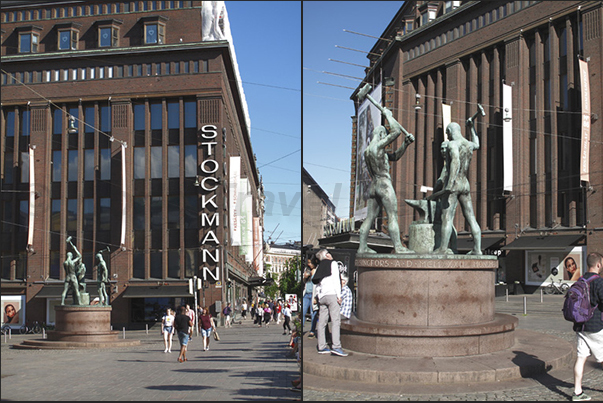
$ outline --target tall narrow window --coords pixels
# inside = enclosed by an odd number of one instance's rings
[[[100,231],[106,231],[110,230],[111,214],[110,207],[111,205],[110,201],[112,200],[109,198],[100,198],[99,201],[99,224],[98,226]]]
[[[78,179],[78,150],[68,150],[68,181],[77,181]]]
[[[62,157],[62,151],[58,150],[54,150],[52,156],[52,181],[55,182],[61,182]]]
[[[77,229],[77,204],[78,200],[76,199],[68,199],[67,202],[67,231],[76,231]]]
[[[185,155],[184,159],[185,169],[184,168],[185,177],[195,177],[197,174],[197,145],[185,145]]]
[[[196,128],[197,126],[196,122],[197,118],[196,109],[196,102],[185,102],[184,105],[184,127],[187,128]]]
[[[180,148],[181,146],[168,146],[168,178],[177,178],[180,176],[179,173]]]
[[[155,103],[150,105],[151,125],[151,129],[154,130],[161,130],[162,128],[162,104],[160,103]]]
[[[100,150],[100,179],[103,180],[107,180],[107,181],[111,179],[111,169],[110,148],[104,148]]]
[[[167,104],[168,114],[168,129],[178,129],[180,126],[180,117],[179,102],[170,102]]]
[[[94,180],[94,150],[92,149],[85,149],[84,152],[84,180],[86,181],[90,181]]]
[[[134,147],[134,179],[144,179],[145,177],[145,147]]]
[[[106,133],[110,133],[111,131],[111,107],[109,106],[102,106],[100,109],[100,115],[101,123],[100,121],[101,127],[101,131],[105,132]]]
[[[156,179],[160,179],[162,176],[162,147],[151,147],[151,159],[150,164],[151,174],[151,178]]]
[[[83,213],[83,230],[87,232],[89,231],[93,231],[94,213],[94,199],[90,198],[84,198],[83,205],[84,210]]]

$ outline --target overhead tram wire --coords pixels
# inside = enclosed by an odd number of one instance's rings
[[[62,108],[51,100],[45,97],[39,93],[29,86],[24,83],[11,73],[8,72],[3,69],[1,71],[23,86],[31,91],[38,96],[43,99],[51,105],[58,109],[62,111]],[[69,117],[73,117],[77,121],[81,123],[86,126],[88,126],[93,129],[99,133],[104,135],[110,139],[110,141],[117,141],[126,147],[127,147],[127,142],[117,139],[113,136],[104,132],[101,130],[89,124],[83,120],[78,117],[73,116],[73,115],[65,111],[64,113]]]
[[[366,34],[356,32],[345,29],[342,30],[345,32],[352,33],[354,34],[372,38],[385,41],[392,42],[393,40],[387,38],[379,37],[374,36]]]

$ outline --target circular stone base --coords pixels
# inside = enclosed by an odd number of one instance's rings
[[[519,320],[511,315],[497,314],[492,322],[482,324],[451,326],[402,326],[382,325],[360,321],[354,316],[349,320],[341,322],[341,342],[347,349],[358,352],[388,356],[407,357],[449,357],[473,355],[489,353],[510,348],[515,343],[514,332]]]
[[[434,357],[430,355],[418,357],[393,357],[350,351],[343,341],[343,350],[350,354],[343,359],[329,354],[318,354],[316,350],[316,342],[304,336],[302,345],[304,361],[303,368],[304,375],[310,375],[308,383],[304,377],[304,386],[314,389],[323,385],[327,388],[346,385],[344,390],[365,392],[368,385],[381,385],[380,391],[384,391],[386,387],[417,385],[441,385],[497,382],[515,380],[571,366],[575,357],[575,346],[565,340],[542,333],[521,329],[513,331],[515,335],[515,342],[512,347],[492,353],[459,357]]]
[[[25,341],[20,345],[15,345],[14,348],[53,349],[90,348],[101,348],[140,345],[140,340],[127,340],[119,339],[120,332],[111,330],[111,306],[83,306],[65,305],[55,307],[56,317],[56,330],[47,332],[47,340],[33,340]]]

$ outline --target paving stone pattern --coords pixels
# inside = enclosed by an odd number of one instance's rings
[[[390,388],[387,393],[375,391],[376,387],[368,387],[357,386],[352,389],[344,390],[334,382],[332,387],[324,387],[324,382],[319,383],[321,388],[312,387],[309,376],[304,377],[303,401],[325,401],[329,400],[342,401],[571,401],[573,390],[573,369],[569,367],[530,378],[498,384],[470,385],[451,385],[448,390],[440,385],[419,385],[401,386],[396,393],[392,393]],[[514,315],[520,320],[517,327],[553,335],[575,344],[575,336],[570,322],[565,321],[561,312],[563,301],[563,295],[542,295],[537,294],[512,295],[495,298],[496,312]],[[583,390],[592,397],[592,401],[603,401],[603,370],[591,356],[587,362],[587,368],[583,381]],[[341,357],[333,357],[333,359],[346,359]],[[524,298],[526,315],[524,315]]]
[[[301,392],[290,391],[291,381],[299,376],[299,367],[295,358],[288,356],[290,335],[283,335],[282,324],[259,328],[254,326],[249,318],[241,326],[236,324],[231,328],[218,327],[221,341],[211,340],[209,351],[203,351],[202,336],[192,338],[187,355],[189,361],[182,363],[177,362],[179,343],[175,335],[171,354],[165,353],[159,326],[154,326],[147,335],[146,331],[126,331],[126,338],[141,339],[141,346],[101,349],[71,350],[24,350],[11,348],[11,344],[18,344],[26,338],[41,338],[40,335],[14,335],[6,344],[3,335],[1,347],[1,400],[60,401],[157,401],[178,400],[201,401],[256,400],[301,400]]]

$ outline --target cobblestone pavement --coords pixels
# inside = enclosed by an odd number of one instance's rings
[[[30,350],[12,349],[11,344],[18,344],[26,338],[41,338],[40,335],[13,335],[7,343],[2,335],[1,356],[1,400],[68,401],[72,400],[97,401],[161,401],[174,400],[209,401],[254,400],[266,401],[279,400],[301,400],[301,392],[290,391],[291,381],[299,376],[299,367],[295,358],[288,356],[290,335],[283,335],[282,324],[259,328],[254,326],[248,318],[242,325],[235,324],[232,328],[219,327],[220,341],[211,340],[209,351],[203,351],[202,337],[194,337],[188,348],[187,362],[177,363],[179,344],[175,335],[171,353],[165,353],[160,328],[156,326],[148,331],[126,331],[126,339],[141,339],[141,346],[103,349],[57,350]]]
[[[378,400],[391,401],[570,401],[573,391],[573,373],[571,367],[530,378],[498,385],[487,385],[490,389],[484,391],[484,385],[473,387],[469,385],[451,386],[450,392],[442,393],[442,388],[433,388],[428,385],[423,386],[420,392],[421,386],[410,388],[400,387],[400,393],[374,393],[338,390],[336,383],[331,390],[316,389],[304,384],[303,401],[373,401]],[[575,344],[575,334],[570,323],[565,321],[561,313],[563,302],[563,295],[544,295],[538,294],[510,295],[496,298],[496,312],[514,315],[520,320],[517,327],[553,335]],[[583,381],[583,390],[592,397],[592,401],[603,401],[603,370],[591,357],[588,361]],[[411,389],[412,393],[407,393],[404,389]]]

